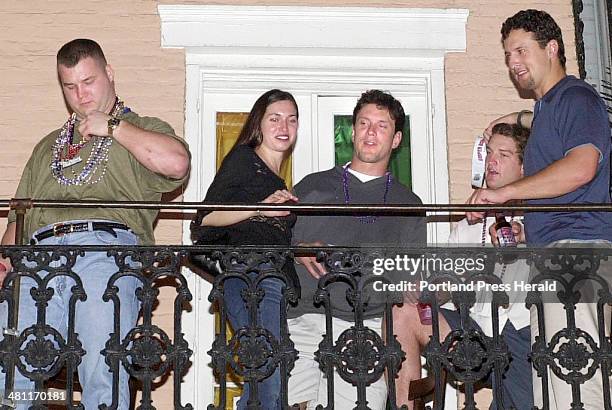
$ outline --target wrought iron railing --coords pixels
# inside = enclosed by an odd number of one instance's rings
[[[223,409],[227,406],[226,375],[230,372],[240,375],[252,388],[251,407],[266,408],[257,398],[257,384],[278,367],[281,371],[282,402],[288,407],[287,382],[297,354],[285,324],[284,307],[292,303],[317,303],[325,308],[327,328],[316,355],[322,370],[329,375],[335,370],[357,390],[358,408],[367,408],[368,386],[380,378],[386,378],[389,394],[389,408],[395,409],[395,379],[405,355],[396,339],[391,310],[411,292],[432,307],[432,336],[424,351],[426,366],[435,379],[434,409],[444,409],[444,378],[464,387],[466,399],[463,408],[473,409],[476,384],[492,372],[500,376],[508,362],[508,349],[499,333],[498,307],[509,303],[509,292],[497,289],[487,301],[492,307],[493,338],[469,326],[467,316],[480,294],[472,291],[454,291],[450,297],[463,319],[463,327],[440,338],[438,311],[444,300],[440,293],[427,288],[418,293],[408,284],[421,282],[433,284],[504,283],[493,271],[495,265],[523,259],[538,270],[525,278],[528,284],[557,283],[555,292],[529,291],[525,300],[538,319],[539,337],[532,346],[532,362],[544,392],[548,391],[548,369],[567,383],[575,403],[572,409],[581,409],[581,386],[598,372],[602,375],[604,409],[611,410],[610,381],[612,366],[612,342],[603,329],[610,324],[604,313],[612,304],[612,247],[526,248],[508,249],[434,246],[396,249],[326,247],[312,248],[185,246],[16,246],[0,246],[2,255],[11,259],[14,270],[9,273],[0,290],[0,305],[8,307],[7,325],[0,341],[0,365],[5,376],[3,409],[11,408],[9,397],[16,371],[35,382],[35,391],[44,391],[46,382],[64,368],[67,374],[65,408],[79,408],[72,400],[73,377],[85,352],[74,329],[74,313],[87,295],[72,267],[86,252],[106,252],[116,263],[118,272],[109,278],[102,300],[113,305],[116,328],[109,336],[102,354],[115,376],[121,367],[141,383],[142,399],[137,405],[139,409],[155,409],[152,399],[153,381],[160,376],[173,374],[174,409],[193,409],[181,396],[181,383],[193,354],[182,332],[182,315],[192,297],[182,270],[190,253],[204,254],[220,264],[223,274],[216,276],[209,300],[219,306],[221,325],[209,351],[211,367],[219,379],[221,393],[218,402],[210,404],[209,409]],[[224,306],[224,282],[232,276],[245,281],[248,290],[242,295],[252,317],[263,294],[257,285],[265,278],[273,277],[286,282],[283,293],[280,338],[275,338],[254,322],[230,335],[226,333],[227,315]],[[377,260],[398,255],[433,260],[482,259],[482,270],[457,272],[450,264],[424,270],[417,276],[376,275],[372,269]],[[328,274],[319,280],[315,301],[299,300],[296,291],[282,273],[283,263],[295,255],[312,254],[327,266]],[[277,207],[305,213],[333,213],[402,214],[427,211],[434,212],[493,208],[458,205],[390,206],[329,206],[302,205]],[[49,281],[63,275],[72,281],[67,337],[45,323],[47,304],[53,293],[47,290]],[[117,327],[121,317],[121,304],[117,294],[117,282],[124,276],[136,276],[141,283],[136,295],[141,305],[142,321],[122,339]],[[355,326],[333,339],[332,333],[330,289],[340,283],[347,288],[347,298],[354,309]],[[385,292],[383,335],[376,333],[362,324],[370,290],[374,282],[398,285],[400,290]],[[152,323],[152,316],[161,285],[175,288],[173,307],[174,321],[172,335]],[[36,281],[29,294],[38,308],[36,323],[19,327],[17,317],[19,302],[16,290],[21,277]],[[181,203],[108,203],[103,206],[185,209],[252,209],[246,206]],[[0,206],[9,205],[18,209],[17,233],[21,232],[25,210],[30,206],[102,206],[97,202],[27,201],[0,201]],[[547,334],[547,323],[542,320],[545,303],[552,303],[551,296],[565,307],[567,326],[553,334]],[[594,335],[582,331],[573,309],[580,303],[596,304],[599,333]],[[595,204],[586,206],[538,206],[529,208],[535,211],[558,209],[612,211],[611,205]],[[494,400],[502,404],[501,377],[495,377],[493,385]],[[333,402],[334,378],[328,376],[328,403]],[[48,401],[34,398],[31,409],[47,408]],[[113,398],[117,397],[118,375],[113,386]],[[105,408],[118,408],[114,398]],[[274,205],[257,205],[258,209],[274,208]],[[546,393],[542,409],[549,408]]]

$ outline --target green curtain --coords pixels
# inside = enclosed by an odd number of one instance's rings
[[[389,168],[393,176],[400,182],[412,189],[410,143],[410,129],[409,116],[406,116],[405,126],[404,127],[402,140],[399,147],[392,153]],[[352,128],[352,116],[348,115],[336,115],[334,118],[334,130],[335,162],[336,165],[344,165],[352,159],[352,155],[353,145],[351,140]]]

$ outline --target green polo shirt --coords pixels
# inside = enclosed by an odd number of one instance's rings
[[[171,191],[182,185],[186,177],[179,180],[171,179],[153,172],[145,167],[117,141],[113,141],[110,148],[106,172],[102,180],[94,184],[78,185],[61,185],[52,175],[50,166],[52,161],[52,147],[60,132],[59,129],[52,132],[41,140],[34,149],[32,154],[25,167],[16,194],[16,198],[28,198],[50,200],[80,200],[119,201],[160,201],[162,193]],[[88,219],[101,219],[115,221],[127,224],[138,236],[142,245],[154,244],[153,225],[159,210],[109,208],[105,207],[93,208],[72,208],[34,208],[27,211],[25,219],[25,235],[29,238],[35,230],[50,224],[69,220]],[[174,130],[165,122],[155,117],[140,117],[136,113],[130,112],[123,115],[122,119],[142,129],[162,133],[178,140],[188,149],[187,144],[175,134]],[[78,176],[89,157],[93,145],[90,141],[80,152],[81,162],[64,170],[64,175],[69,178],[73,177],[72,171]],[[10,211],[8,219],[9,223],[16,221],[15,211]],[[75,127],[74,141],[80,141],[81,137]],[[92,180],[97,178],[98,172]]]

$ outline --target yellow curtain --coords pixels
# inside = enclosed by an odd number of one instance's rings
[[[216,169],[218,170],[224,158],[234,145],[236,141],[248,114],[243,112],[218,112],[216,116]],[[290,190],[292,187],[292,154],[284,162],[281,168],[281,176]]]

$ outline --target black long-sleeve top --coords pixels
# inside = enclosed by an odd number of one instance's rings
[[[287,189],[284,181],[271,170],[252,148],[246,145],[238,145],[226,156],[207,193],[203,203],[246,204],[255,204],[262,201],[277,190]],[[235,246],[250,245],[278,245],[291,246],[292,227],[295,223],[296,217],[293,213],[286,217],[266,217],[262,215],[249,218],[232,225],[221,227],[201,226],[202,220],[211,211],[199,211],[191,224],[191,232],[193,241],[199,244],[231,245]],[[283,268],[283,272],[292,280],[295,286],[299,286],[293,263],[289,261]]]

